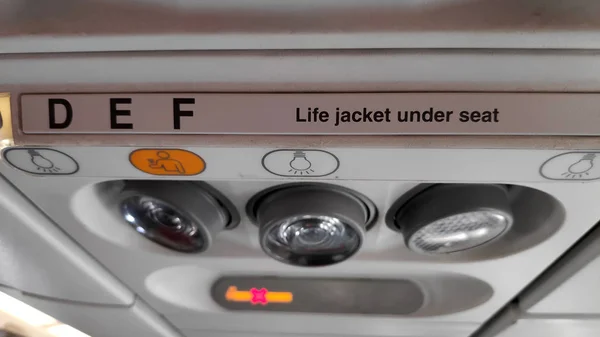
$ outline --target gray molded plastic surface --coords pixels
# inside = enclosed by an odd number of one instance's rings
[[[600,314],[600,292],[597,291],[600,277],[600,226],[598,226],[583,239],[554,265],[535,283],[521,295],[520,302],[521,308],[531,314]]]
[[[155,92],[226,91],[267,92],[292,91],[444,91],[587,91],[600,91],[600,60],[596,55],[579,51],[541,52],[516,51],[501,53],[474,50],[456,51],[409,51],[332,52],[326,51],[308,53],[295,51],[285,52],[280,55],[270,52],[240,53],[213,52],[149,53],[123,53],[107,57],[101,54],[75,53],[65,57],[50,55],[7,56],[0,59],[0,92],[9,91],[14,95],[21,93],[32,93],[98,91],[125,92],[140,91]],[[445,137],[443,147],[457,141]],[[511,146],[523,147],[521,139]],[[473,146],[486,139],[482,138],[468,145]],[[170,137],[160,137],[163,145]],[[6,46],[5,41],[0,41],[0,50]],[[56,38],[52,38],[52,46],[57,46]],[[572,142],[562,145],[571,149]],[[540,138],[534,144],[545,143]],[[423,142],[423,146],[431,146],[429,142]],[[129,44],[131,39],[121,38]],[[314,144],[325,142],[317,139]],[[13,104],[18,105],[16,95]]]
[[[596,319],[576,318],[557,316],[553,317],[525,319],[520,320],[516,323],[496,336],[497,337],[597,337],[600,330],[600,320]]]
[[[221,233],[212,249],[201,256],[182,256],[159,248],[113,217],[106,207],[112,193],[101,194],[104,181],[124,176],[131,179],[146,178],[126,161],[132,148],[122,146],[108,149],[101,147],[58,147],[78,161],[82,168],[75,176],[34,178],[5,165],[0,165],[0,170],[5,174],[55,220],[154,307],[179,328],[247,332],[282,334],[293,333],[376,335],[393,335],[400,331],[418,331],[436,323],[445,327],[460,322],[464,323],[462,336],[470,335],[466,327],[476,328],[504,305],[593,225],[599,216],[600,209],[590,207],[584,202],[598,197],[599,190],[595,184],[545,182],[538,174],[539,165],[549,158],[555,156],[557,151],[420,149],[336,148],[332,150],[343,164],[338,179],[332,182],[358,191],[369,196],[381,210],[420,181],[502,181],[527,184],[552,195],[571,213],[558,233],[549,237],[541,244],[535,245],[539,236],[533,235],[530,242],[534,247],[513,255],[486,261],[455,263],[415,255],[405,248],[400,237],[380,222],[368,232],[369,240],[360,256],[331,268],[306,271],[288,266],[266,257],[258,245],[257,228],[245,218],[236,230]],[[486,302],[475,308],[454,314],[435,317],[398,319],[385,317],[369,318],[355,316],[227,313],[218,310],[206,290],[219,275],[237,273],[288,275],[311,274],[315,276],[377,277],[437,276],[441,273],[458,273],[480,279],[494,287],[494,295]],[[233,149],[224,146],[216,148],[189,148],[206,159],[209,168],[201,177],[230,198],[240,210],[256,192],[281,183],[260,167],[260,159],[273,148],[249,148]],[[387,174],[393,175],[406,181],[381,181]],[[561,222],[564,215],[560,209],[551,220]],[[447,170],[440,170],[436,162],[443,163]],[[402,167],[402,175],[398,175],[398,167]]]
[[[138,300],[127,307],[79,304],[52,300],[26,295],[10,289],[0,287],[0,291],[4,292],[26,303],[31,306],[48,314],[62,322],[68,324],[93,337],[182,337],[179,333],[171,327],[169,323],[157,314],[144,303]]]
[[[0,175],[0,285],[17,289],[24,292],[55,299],[98,304],[129,305],[134,302],[134,294],[123,285],[99,264],[3,178]]]
[[[563,1],[559,0],[515,0],[493,1],[458,0],[307,0],[289,1],[267,0],[81,0],[28,1],[22,0],[5,0],[0,3],[0,35],[6,36],[0,44],[0,52],[20,53],[27,52],[131,50],[184,50],[205,49],[214,50],[239,49],[432,48],[596,48],[600,45],[598,34],[600,5],[594,0]]]
[[[498,337],[523,337],[536,336],[557,337],[576,336],[581,337],[596,336],[600,327],[600,296],[597,290],[600,274],[600,226],[596,226],[519,295],[517,303],[523,318],[500,333]],[[491,320],[490,327],[484,327],[476,337],[485,337],[496,336],[498,331],[492,327],[499,326],[507,326],[511,319],[508,312],[502,312]]]
[[[347,337],[439,337],[466,337],[478,325],[465,323],[428,323],[427,325],[417,324],[410,326],[405,325],[400,328],[390,331],[383,329],[377,329],[373,332],[363,331],[348,331],[343,328],[344,334],[324,334],[302,333],[292,333],[288,334],[276,333],[260,333],[249,331],[245,332],[200,330],[181,330],[186,337],[338,337],[342,336]]]

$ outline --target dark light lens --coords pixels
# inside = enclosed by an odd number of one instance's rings
[[[153,241],[169,248],[182,252],[196,252],[204,250],[206,241],[199,226],[191,221],[185,214],[174,207],[160,200],[154,198],[143,196],[132,196],[123,201],[121,205],[121,211],[125,220],[136,229],[136,231]]]
[[[271,226],[267,230],[263,244],[269,254],[277,258],[293,264],[308,266],[318,266],[330,264],[342,261],[354,254],[359,249],[361,242],[360,235],[353,227],[343,223],[340,219],[328,216],[305,215],[288,218]]]
[[[258,226],[261,247],[269,256],[279,261],[296,266],[313,267],[331,265],[344,261],[354,255],[361,247],[367,230],[377,217],[377,210],[374,204],[362,194],[341,186],[321,183],[293,183],[273,187],[259,192],[249,201],[246,208],[250,219]]]

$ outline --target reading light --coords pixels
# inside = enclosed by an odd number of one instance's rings
[[[121,194],[120,211],[123,218],[128,223],[139,233],[149,239],[163,246],[180,252],[191,253],[198,253],[204,251],[210,246],[218,232],[236,225],[239,221],[239,216],[228,200],[208,185],[195,182],[167,181],[128,181]]]
[[[472,249],[486,244],[500,237],[507,232],[513,223],[513,217],[508,198],[508,190],[506,186],[500,185],[478,185],[449,184],[445,185],[434,185],[423,190],[404,202],[397,203],[388,214],[388,224],[394,229],[401,232],[409,249],[419,253],[430,254],[448,254]]]
[[[249,203],[247,209],[249,215],[259,227],[261,246],[266,253],[277,260],[293,265],[304,266],[324,266],[344,261],[357,252],[361,245],[368,225],[372,223],[376,216],[375,206],[365,197],[353,191],[339,186],[324,184],[288,184],[264,191],[255,196]]]

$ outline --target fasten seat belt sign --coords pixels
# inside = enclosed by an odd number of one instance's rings
[[[108,94],[21,94],[20,116],[22,132],[26,134],[278,134],[331,135],[341,134],[372,135],[428,134],[467,135],[600,135],[600,94],[560,93],[130,93]]]

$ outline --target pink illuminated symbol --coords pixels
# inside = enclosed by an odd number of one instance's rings
[[[238,290],[236,286],[229,286],[225,294],[225,300],[232,302],[249,302],[253,305],[257,304],[266,305],[270,303],[292,303],[293,299],[293,294],[290,292],[277,292],[269,291],[264,288],[259,289],[253,288],[248,291],[242,291]]]
[[[256,304],[266,305],[268,303],[267,296],[266,296],[268,291],[264,288],[259,289],[261,290],[254,288],[250,288],[250,292],[252,296],[251,301],[250,301],[253,305]]]

